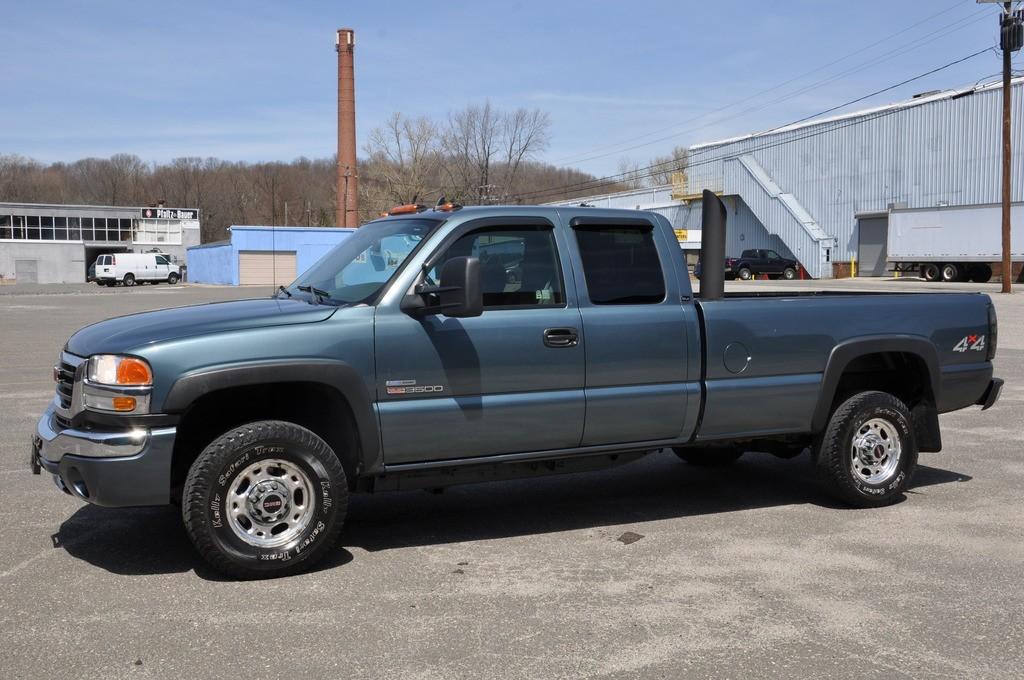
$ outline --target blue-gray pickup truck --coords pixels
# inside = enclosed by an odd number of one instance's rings
[[[843,502],[862,507],[892,504],[907,489],[920,452],[939,451],[939,413],[996,402],[1002,382],[991,375],[997,328],[992,302],[983,294],[723,294],[720,277],[707,274],[696,297],[669,221],[651,212],[551,207],[446,207],[404,209],[363,226],[288,286],[269,297],[171,309],[115,318],[83,328],[68,340],[54,369],[57,390],[32,439],[31,466],[51,473],[61,491],[102,506],[180,505],[187,532],[199,553],[217,569],[241,579],[275,576],[304,570],[331,550],[343,525],[349,493],[420,488],[590,469],[623,463],[668,447],[692,465],[723,465],[752,450],[790,458],[807,450],[824,485]],[[705,261],[722,262],[724,225],[705,224]],[[705,210],[714,222],[714,195]]]

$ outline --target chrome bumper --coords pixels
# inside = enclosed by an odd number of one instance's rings
[[[108,507],[163,505],[171,501],[171,473],[176,427],[114,431],[96,431],[71,428],[61,429],[55,423],[55,410],[52,404],[40,419],[32,439],[31,466],[33,474],[40,474],[44,469],[51,474],[60,489],[84,501]]]
[[[151,433],[144,429],[137,429],[121,431],[94,431],[69,428],[60,430],[55,421],[56,407],[51,403],[37,423],[36,438],[34,442],[41,458],[52,463],[59,463],[65,455],[72,455],[93,458],[129,457],[136,455],[145,449]]]

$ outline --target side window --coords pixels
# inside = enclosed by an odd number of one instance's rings
[[[169,265],[170,263],[166,256],[158,255],[157,257],[156,255],[156,260],[157,264],[162,265]]]
[[[438,283],[443,263],[453,257],[470,256],[479,258],[484,308],[555,306],[565,306],[565,296],[554,237],[551,229],[506,228],[501,227],[471,232],[462,236],[450,246],[428,274],[431,280]]]
[[[782,258],[773,250],[767,250],[769,251],[765,251],[766,255],[766,257],[770,260],[778,260]]]
[[[588,226],[575,227],[576,238],[579,248],[590,299],[593,304],[652,304],[661,302],[665,297],[665,283],[651,227]]]

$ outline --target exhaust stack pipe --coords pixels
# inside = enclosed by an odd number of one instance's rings
[[[702,195],[702,231],[700,256],[701,262],[700,298],[704,300],[721,299],[724,295],[725,233],[727,217],[726,208],[720,198],[712,191],[705,189]]]

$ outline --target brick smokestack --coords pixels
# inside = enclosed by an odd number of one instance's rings
[[[359,226],[358,213],[358,181],[356,151],[355,116],[354,60],[354,30],[346,28],[337,30],[336,41],[336,49],[338,57],[338,104],[337,193],[336,224],[342,227],[355,227]]]

